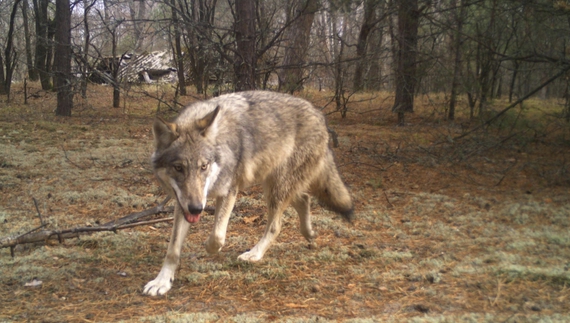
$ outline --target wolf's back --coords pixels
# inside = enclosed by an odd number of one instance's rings
[[[270,105],[272,117],[265,121],[261,127],[265,129],[271,129],[271,133],[278,136],[286,136],[286,132],[294,132],[296,139],[293,155],[300,155],[303,149],[310,157],[301,167],[314,167],[311,180],[298,178],[292,180],[308,181],[310,193],[314,196],[327,208],[343,216],[346,220],[351,221],[353,217],[353,204],[349,193],[338,172],[333,155],[328,145],[329,137],[324,117],[321,112],[314,108],[312,104],[305,100],[288,95],[279,93],[259,91],[239,93],[249,101],[250,105],[254,105],[258,102],[263,102]],[[274,150],[274,154],[279,154],[284,150],[280,147]],[[264,111],[268,107],[263,107]]]
[[[304,191],[308,190],[327,208],[341,215],[350,222],[353,212],[353,204],[348,191],[340,177],[328,144],[329,136],[323,114],[307,101],[287,94],[265,91],[249,91],[225,95],[191,105],[179,117],[177,123],[189,124],[218,107],[222,107],[217,128],[217,144],[228,147],[227,154],[222,156],[225,162],[220,161],[222,167],[227,163],[235,165],[236,168],[224,174],[235,173],[241,188],[257,182],[263,181],[269,176],[276,180],[278,176],[280,185],[289,187],[294,190]]]

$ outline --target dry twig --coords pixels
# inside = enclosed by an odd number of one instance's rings
[[[164,208],[170,199],[168,196],[165,200],[155,207],[143,211],[130,214],[122,218],[108,222],[99,226],[93,227],[79,227],[67,229],[55,230],[38,230],[48,225],[44,222],[38,227],[18,236],[1,238],[0,241],[0,248],[11,248],[11,253],[14,257],[14,247],[20,244],[26,244],[31,243],[44,242],[56,236],[60,243],[65,239],[78,237],[81,234],[105,231],[115,231],[141,225],[151,224],[164,221],[170,221],[167,219],[160,219],[158,220],[137,222],[138,220],[148,216],[163,213],[167,213],[172,212],[172,208]]]

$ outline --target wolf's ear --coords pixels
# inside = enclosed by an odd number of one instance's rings
[[[158,116],[155,120],[153,127],[153,133],[157,150],[167,148],[174,141],[179,137],[179,133],[178,133],[176,124],[167,122]]]
[[[217,106],[213,111],[209,113],[204,117],[196,122],[196,124],[201,134],[205,136],[209,133],[219,112],[221,106]]]

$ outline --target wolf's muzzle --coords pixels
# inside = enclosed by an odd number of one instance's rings
[[[199,215],[203,210],[202,206],[197,206],[190,204],[188,206],[188,210],[190,214],[195,215]]]

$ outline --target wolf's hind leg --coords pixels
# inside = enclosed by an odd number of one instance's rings
[[[312,243],[316,235],[312,228],[310,209],[310,196],[306,193],[302,193],[293,200],[292,205],[295,209],[298,214],[300,221],[300,230],[302,234],[306,239],[308,241]]]
[[[208,253],[210,254],[219,252],[225,243],[226,232],[230,216],[236,201],[237,191],[236,189],[231,189],[227,196],[216,198],[215,220],[213,230],[205,243],[205,247]]]
[[[250,262],[256,262],[262,259],[265,253],[276,238],[280,232],[281,228],[281,220],[283,212],[287,205],[282,201],[278,206],[274,207],[269,206],[268,215],[268,222],[264,233],[262,237],[259,241],[251,250],[244,253],[239,256],[238,259],[239,260]],[[269,203],[270,205],[273,203]]]
[[[188,231],[189,223],[184,218],[178,203],[176,203],[174,215],[174,223],[170,240],[166,256],[164,260],[162,268],[156,278],[146,284],[143,290],[143,294],[154,296],[166,294],[171,288],[175,273],[179,263],[180,255],[183,243]]]

